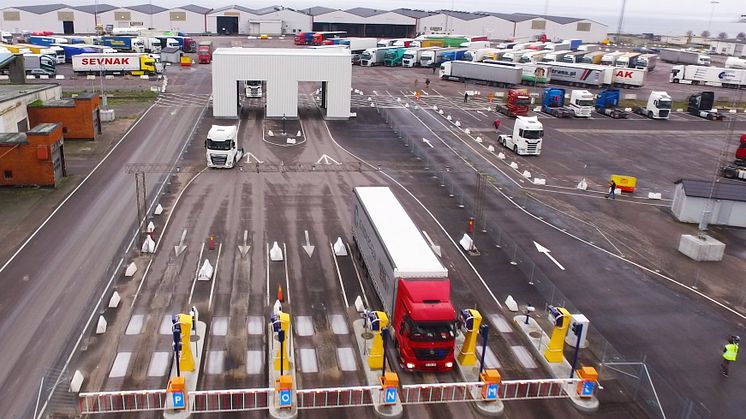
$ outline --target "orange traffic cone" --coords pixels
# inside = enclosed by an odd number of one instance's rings
[[[279,287],[278,285],[277,300],[279,300],[280,302],[284,302],[282,289],[281,284]]]

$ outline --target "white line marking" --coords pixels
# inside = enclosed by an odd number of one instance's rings
[[[360,287],[363,294],[363,298],[365,302],[366,307],[370,307],[364,287],[361,278],[355,259],[352,255],[351,249],[349,244],[347,244],[348,254],[349,256],[350,254],[350,260],[352,261],[353,265],[359,284]]]
[[[336,270],[343,296],[345,307],[349,307],[349,303],[347,297],[345,287],[344,287],[336,256],[334,250],[333,245],[330,241],[329,243]]]
[[[148,265],[147,265],[142,278],[131,303],[130,308],[133,308],[136,302],[142,287],[143,287],[145,280],[150,268],[154,258],[151,257],[149,260]]]
[[[214,274],[212,280],[211,288],[210,293],[208,305],[208,312],[210,311],[212,303],[214,290],[218,277],[218,267],[221,253],[222,249],[222,242],[221,242],[218,249],[218,253],[215,265]]]
[[[269,282],[270,277],[269,258],[269,244],[267,241],[266,246],[265,258],[266,272],[266,306],[269,306],[270,302],[270,293]]]
[[[160,237],[165,237],[165,232],[170,222],[171,218],[175,212],[177,206],[183,194],[189,187],[197,177],[201,175],[207,168],[205,168],[194,175],[187,183],[184,188],[180,191],[175,200],[171,208],[168,212],[168,215],[164,224]],[[154,251],[155,254],[160,244],[160,239],[156,244]],[[156,195],[155,200],[160,194],[160,193]],[[165,179],[163,183],[165,186]]]
[[[289,278],[288,265],[287,263],[288,255],[286,248],[286,245],[283,241],[283,248],[284,258],[283,258],[285,269],[286,290],[285,292],[284,299],[287,303],[289,306],[290,302]]]
[[[203,241],[197,262],[197,266],[195,272],[194,278],[190,292],[189,299],[189,303],[191,304],[192,299],[194,290],[199,274],[199,272],[202,260],[201,261],[205,245]]]

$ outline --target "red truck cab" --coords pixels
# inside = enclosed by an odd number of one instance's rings
[[[306,32],[300,32],[296,34],[294,38],[294,44],[297,45],[305,45],[306,41]]]
[[[740,143],[738,148],[736,151],[736,158],[740,160],[746,160],[746,134],[742,134],[740,138]]]

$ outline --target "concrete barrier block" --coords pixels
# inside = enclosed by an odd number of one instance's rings
[[[118,306],[121,300],[121,298],[118,292],[114,291],[111,297],[109,302],[108,307],[113,309],[118,308]]]
[[[155,223],[154,225],[153,221],[150,221],[147,226],[147,230],[145,230],[149,233],[153,233],[155,230]]]
[[[542,178],[534,178],[533,181],[534,184],[537,185],[546,185],[546,179]]]
[[[461,125],[460,121],[456,121],[455,124],[456,127],[461,127]]]
[[[432,110],[437,111],[438,111],[438,107],[435,105],[433,105],[432,108]]]
[[[270,250],[270,257],[271,261],[277,262],[278,261],[283,261],[283,255],[282,250],[279,246],[276,240]]]
[[[506,307],[512,312],[517,312],[518,310],[518,305],[517,303],[511,295],[508,295],[504,303],[505,303]]]
[[[151,78],[147,75],[142,75],[141,74],[140,79],[144,80],[148,80]]]
[[[499,154],[498,152],[497,158],[501,160],[504,160],[506,157],[504,153],[500,152]]]
[[[446,119],[449,121],[453,120],[451,119],[453,118],[449,115],[445,117],[447,118]]]
[[[488,151],[490,152],[494,152],[495,150],[495,149],[492,145],[488,145],[487,148]]]
[[[214,273],[214,269],[208,259],[205,259],[205,260],[202,266],[199,271],[198,276],[198,280],[207,281],[208,281],[213,278],[212,277]]]
[[[503,98],[505,95],[505,93],[501,91],[497,92],[495,92],[494,97],[501,98]]]
[[[335,255],[338,256],[347,256],[348,254],[347,249],[344,243],[341,238],[342,237],[338,237],[333,246]]]
[[[88,80],[95,80],[96,78],[96,76],[94,75],[87,75],[86,78]]]
[[[141,248],[141,252],[144,253],[153,253],[155,249],[155,243],[151,237],[147,236]]]
[[[115,78],[114,75],[105,75],[105,79],[109,80],[113,80]]]
[[[115,110],[113,109],[102,109],[104,110],[100,110],[100,117],[102,122],[110,122],[115,120]]]
[[[474,248],[473,240],[468,234],[464,234],[459,243],[464,250],[468,252],[472,251]]]
[[[105,319],[103,315],[100,315],[97,323],[96,330],[96,334],[102,334],[106,332],[107,325],[107,321]]]
[[[683,108],[677,108],[676,107],[675,112],[683,112]]]
[[[40,75],[39,78],[42,79],[49,79],[49,76],[47,75]]]
[[[534,107],[534,112],[541,112],[542,108],[541,106],[538,106]]]
[[[736,114],[737,112],[737,110],[735,109],[730,109],[728,112],[732,114]]]
[[[55,79],[59,80],[63,80],[65,79],[65,75],[64,75],[59,74],[55,76]]]
[[[482,143],[483,141],[481,137],[476,137],[475,140],[478,143]]]
[[[70,382],[70,392],[77,393],[81,391],[82,385],[84,381],[84,377],[81,371],[77,369],[74,373],[72,378]]]
[[[655,200],[660,200],[662,199],[662,195],[661,193],[657,193],[649,192],[648,195],[648,199]]]
[[[583,190],[587,190],[588,186],[587,182],[585,178],[584,178],[580,180],[580,181],[576,186],[577,189]]]
[[[470,129],[468,128],[467,128],[463,131],[468,135],[472,134],[471,133]]]
[[[272,137],[274,136],[274,134],[272,130],[268,130],[267,135],[267,136]]]
[[[515,162],[511,162],[510,165],[510,167],[516,170],[518,170],[518,164]]]
[[[531,176],[531,172],[527,170],[524,170],[522,174],[523,177],[531,179],[529,178],[533,177]]]
[[[164,209],[161,204],[158,204],[155,209],[154,211],[154,215],[160,215],[162,214]]]
[[[26,79],[31,80],[37,79],[36,78],[36,76],[32,75],[26,75]]]
[[[0,80],[9,80],[9,76],[7,75],[0,75]]]
[[[131,262],[127,267],[125,271],[125,277],[132,277],[137,271],[137,267],[135,263],[133,262]]]
[[[287,138],[286,141],[287,144],[295,145],[297,142],[295,138]]]
[[[445,112],[441,109],[437,111],[439,112],[438,113],[441,115],[445,114],[443,113]]]
[[[625,100],[636,100],[637,98],[637,94],[631,93],[629,94],[625,94],[624,97]]]

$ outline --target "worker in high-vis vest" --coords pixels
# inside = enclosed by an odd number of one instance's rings
[[[728,342],[724,347],[723,354],[723,361],[721,365],[721,373],[727,377],[729,372],[729,367],[730,363],[735,362],[737,358],[739,348],[740,338],[739,336],[731,336]]]

